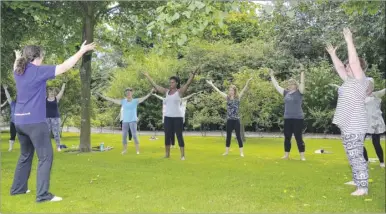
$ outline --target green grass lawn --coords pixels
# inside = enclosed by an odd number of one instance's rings
[[[129,144],[129,152],[125,155],[121,155],[120,135],[104,134],[92,134],[93,147],[104,141],[106,146],[115,146],[112,151],[81,154],[60,152],[54,154],[54,163],[51,176],[51,192],[64,198],[63,202],[35,204],[36,174],[37,159],[35,156],[29,187],[32,192],[26,195],[10,196],[9,192],[19,152],[18,144],[13,152],[8,152],[8,133],[3,133],[1,147],[1,213],[13,212],[44,213],[59,212],[63,213],[72,212],[110,212],[183,212],[187,213],[200,212],[307,212],[385,212],[385,170],[380,168],[378,163],[370,163],[370,191],[367,197],[354,197],[349,195],[356,187],[343,185],[351,179],[351,172],[342,146],[339,140],[316,140],[306,139],[306,162],[301,161],[293,138],[292,160],[280,160],[283,153],[283,139],[254,138],[248,139],[245,148],[245,158],[240,158],[236,142],[232,139],[232,150],[229,156],[222,156],[225,144],[224,139],[219,137],[186,137],[186,161],[179,160],[179,150],[174,148],[170,159],[164,159],[163,138],[151,142],[148,136],[140,136],[142,154],[136,156],[133,144]],[[77,145],[79,141],[78,134],[65,134],[62,140],[67,146]],[[322,155],[312,153],[322,147],[335,153]],[[371,141],[366,143],[371,158],[376,157]]]

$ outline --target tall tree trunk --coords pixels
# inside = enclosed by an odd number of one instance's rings
[[[92,57],[91,53],[83,56],[82,61],[80,72],[81,84],[81,122],[80,141],[79,148],[80,152],[91,152],[91,139],[90,115],[91,105],[90,98],[91,94],[90,90],[91,86],[91,61]],[[93,42],[93,38],[94,26],[95,22],[93,12],[93,2],[82,2],[83,5],[86,12],[83,19],[83,31],[82,42],[87,40],[87,44]]]

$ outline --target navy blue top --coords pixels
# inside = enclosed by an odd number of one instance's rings
[[[54,101],[48,101],[50,100],[46,99],[46,117],[49,118],[58,118],[60,117],[59,112],[58,106],[58,102],[56,98],[56,96]]]

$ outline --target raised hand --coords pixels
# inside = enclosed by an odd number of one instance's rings
[[[326,47],[327,52],[331,55],[334,55],[338,47],[339,46],[334,47],[330,44],[332,43],[328,43]]]
[[[82,51],[85,53],[87,52],[95,49],[96,45],[94,42],[86,45],[86,42],[88,41],[84,41],[80,49]]]
[[[210,80],[206,80],[207,83],[211,85],[213,85],[213,82]]]
[[[269,69],[269,72],[270,76],[274,76],[274,71],[271,69]]]
[[[14,50],[14,51],[16,58],[17,59],[21,58],[21,54],[22,55],[20,51],[21,50]]]
[[[343,30],[343,34],[346,41],[348,41],[352,40],[352,34],[349,28],[344,28]]]

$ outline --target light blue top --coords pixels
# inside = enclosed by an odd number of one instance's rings
[[[139,100],[137,99],[133,99],[132,101],[128,102],[127,99],[123,99],[122,98],[121,103],[123,110],[123,123],[136,122],[137,122],[137,107],[139,103]]]

